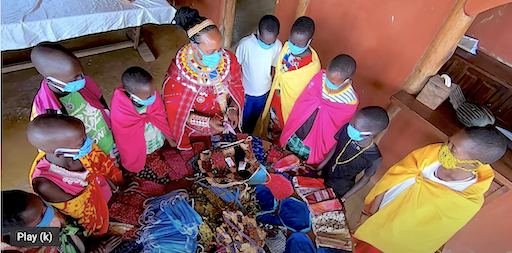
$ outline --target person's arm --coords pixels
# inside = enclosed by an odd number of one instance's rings
[[[219,119],[215,117],[211,117],[210,119],[209,117],[209,127],[213,129],[215,131],[220,133],[221,132],[225,130],[225,128],[222,121]],[[195,116],[201,116],[191,112],[187,120],[187,122],[185,123],[194,128],[201,128],[198,126],[196,126],[192,124],[192,118]]]
[[[332,157],[334,154],[336,147],[335,145],[327,155],[322,163],[321,162],[319,166],[318,166],[316,170],[321,171],[329,161]]]
[[[271,80],[273,80],[275,76],[275,67],[273,66],[271,66]]]
[[[45,178],[38,178],[40,177],[33,179],[33,183],[34,191],[40,195],[44,200],[51,202],[65,202],[70,200],[74,198],[74,196],[65,192],[58,186],[50,180]]]
[[[169,143],[171,147],[177,147],[177,142],[171,137],[164,134],[164,135],[166,139]]]
[[[228,108],[227,114],[231,125],[233,128],[237,128],[239,121],[238,123],[239,117],[239,107],[238,105],[232,97],[230,100],[230,102]]]
[[[374,175],[376,171],[380,166],[382,162],[382,157],[379,158],[372,163],[371,167],[366,169],[364,173],[364,176],[346,193],[342,196],[342,200],[343,202],[362,188],[370,181],[370,178]]]
[[[102,95],[99,100],[102,105],[103,105],[106,110],[109,110],[109,107],[106,101]]]

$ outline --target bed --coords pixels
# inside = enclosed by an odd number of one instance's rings
[[[136,48],[143,46],[139,41],[140,26],[150,23],[155,24],[170,24],[176,12],[175,8],[165,0],[137,0],[131,3],[118,0],[87,0],[83,1],[75,0],[3,0],[1,4],[1,42],[0,46],[2,51],[23,49],[32,47],[43,41],[51,41],[55,42],[87,35],[132,27],[136,27],[132,38],[133,42],[128,41],[116,46],[112,46],[103,50],[111,49],[115,50],[132,46]]]

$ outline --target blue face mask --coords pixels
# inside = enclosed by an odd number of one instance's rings
[[[336,90],[340,89],[343,85],[347,83],[350,79],[346,79],[342,84],[338,86],[331,82],[327,77],[326,72],[325,74],[324,72],[323,77],[325,81],[326,87],[332,90]]]
[[[347,133],[349,137],[353,140],[357,141],[361,141],[365,139],[365,137],[368,137],[372,135],[372,133],[370,132],[361,132],[353,127],[350,123],[347,128]]]
[[[266,49],[264,50],[268,50],[273,47],[276,43],[277,42],[275,42],[271,44],[267,44],[263,42],[260,38],[260,34],[258,30],[258,37],[257,35],[258,39],[257,40],[261,48]]]
[[[130,96],[133,100],[135,102],[140,105],[147,106],[151,105],[152,104],[156,101],[156,90],[153,95],[148,98],[144,100],[140,98],[134,94],[130,94]]]
[[[311,41],[311,38],[306,45],[307,46],[303,47],[302,48],[295,45],[289,40],[288,39],[288,44],[290,51],[293,55],[299,55],[305,52],[307,48],[308,48]]]
[[[85,156],[91,152],[93,140],[88,136],[87,137],[83,145],[80,149],[79,149],[57,148],[54,152],[54,154],[61,153],[63,153],[63,156],[73,158],[73,160],[76,160]]]
[[[54,217],[54,211],[53,207],[49,204],[45,202],[43,202],[47,207],[46,211],[42,219],[36,226],[37,227],[48,227]]]
[[[82,72],[81,77],[81,79],[77,80],[67,83],[63,82],[58,79],[48,76],[47,79],[51,81],[50,84],[54,87],[63,92],[69,93],[73,93],[78,91],[85,87],[85,83],[86,83],[85,77]],[[56,85],[59,84],[63,86]]]
[[[202,57],[202,63],[206,65],[207,67],[214,68],[220,62],[221,58],[221,54],[220,50],[219,52],[208,55],[206,55],[202,52],[197,43],[194,43],[196,46]]]

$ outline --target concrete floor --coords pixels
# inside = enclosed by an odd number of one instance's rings
[[[37,153],[36,149],[29,144],[26,135],[26,131],[32,100],[40,86],[42,78],[33,68],[2,75],[2,151],[1,190],[18,189],[30,191],[28,183],[28,174],[33,160]],[[135,50],[130,48],[87,57],[80,59],[84,69],[84,73],[94,79],[102,91],[104,96],[109,104],[114,90],[120,83],[120,76],[128,68],[132,66],[140,66],[151,72],[157,84],[162,84],[167,69],[178,49],[188,41],[184,32],[170,25],[144,25],[143,32],[146,36],[148,44],[157,58],[154,62],[145,63]],[[260,1],[240,0],[237,10],[233,45],[237,44],[239,39],[255,30],[261,16],[273,12],[275,5],[275,0],[263,0],[267,3],[256,9],[256,3]],[[95,43],[116,40],[123,37],[126,31],[116,31],[116,32],[91,36],[73,40],[62,43],[67,47],[73,50],[90,46]],[[371,188],[370,184],[357,194],[348,200],[346,204],[348,220],[350,224],[355,224],[363,207],[363,199]],[[23,58],[27,56],[27,51],[23,52],[10,52],[2,54],[4,62],[13,61],[13,57]],[[244,17],[249,21],[244,23]]]

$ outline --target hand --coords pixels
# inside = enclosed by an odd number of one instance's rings
[[[167,136],[166,135],[166,139],[171,147],[177,147],[177,142],[173,139]]]
[[[138,188],[139,186],[140,185],[136,182],[132,182],[127,185],[120,188],[118,193],[121,194],[123,194],[134,190]]]
[[[235,129],[239,126],[238,125],[239,121],[238,123],[239,118],[238,111],[237,109],[231,109],[227,112],[228,118],[230,123],[234,130]]]
[[[209,123],[210,127],[216,132],[221,132],[225,130],[225,128],[222,121],[215,117],[211,117]]]
[[[120,236],[113,236],[109,238],[110,239],[100,241],[100,242],[95,250],[91,252],[98,253],[108,253],[110,252],[122,243],[122,237]]]
[[[361,226],[371,215],[366,214],[363,212],[360,217],[356,225],[352,228],[351,232],[355,232],[359,226]]]

